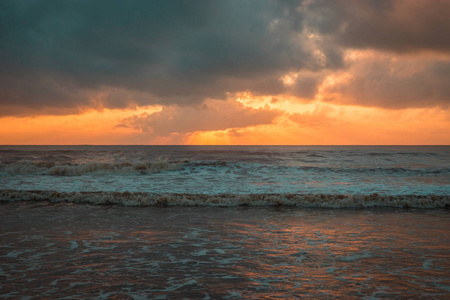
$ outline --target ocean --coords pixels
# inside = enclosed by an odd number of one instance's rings
[[[89,298],[160,299],[185,298],[191,299],[290,298],[298,297],[366,299],[399,298],[449,298],[450,291],[450,146],[0,146],[0,208],[2,212],[0,256],[0,298]]]

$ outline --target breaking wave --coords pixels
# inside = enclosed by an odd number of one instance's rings
[[[148,162],[133,162],[110,163],[90,162],[82,164],[61,163],[49,162],[42,162],[22,161],[11,163],[6,163],[0,164],[0,173],[11,175],[48,175],[71,176],[78,176],[88,174],[151,174],[166,171],[177,170],[186,161],[171,162],[164,160]]]
[[[81,203],[97,205],[149,206],[211,206],[222,207],[245,206],[293,206],[309,208],[372,208],[376,207],[391,208],[416,208],[429,209],[450,207],[450,196],[426,195],[381,195],[377,194],[365,195],[325,194],[220,194],[213,195],[207,194],[166,193],[162,194],[136,192],[72,192],[38,191],[0,190],[0,202],[39,201],[46,201],[52,203]]]
[[[226,162],[228,161],[191,161],[187,160],[171,161],[165,159],[156,161],[111,163],[101,162],[88,162],[79,164],[63,162],[47,162],[21,161],[4,163],[0,163],[0,174],[15,175],[45,175],[68,176],[77,176],[90,174],[105,175],[117,174],[124,175],[135,175],[159,173],[165,171],[185,170],[189,171],[201,169],[208,170],[233,170],[246,169],[247,172],[259,172],[263,170],[270,173],[277,172],[287,172],[301,174],[299,173],[308,172],[322,174],[354,174],[358,173],[365,174],[414,174],[418,175],[439,174],[450,174],[450,168],[446,167],[434,168],[411,168],[395,167],[397,168],[371,167],[334,167],[295,165],[276,165],[256,163]]]

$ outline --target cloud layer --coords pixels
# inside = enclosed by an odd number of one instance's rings
[[[150,114],[145,113],[123,119],[118,126],[132,128],[145,132],[149,132],[161,136],[166,136],[174,133],[178,134],[191,133],[197,131],[202,131],[221,130],[259,125],[264,124],[271,124],[276,117],[280,115],[279,111],[268,109],[256,109],[245,107],[239,102],[231,100],[226,101],[212,100],[208,100],[205,104],[199,107],[185,107],[181,108],[176,106],[163,109],[162,111]]]
[[[450,52],[450,39],[448,39],[450,27],[450,19],[448,15],[450,8],[450,2],[446,0],[432,0],[428,1],[416,0],[338,0],[334,1],[318,0],[316,1],[304,1],[299,11],[305,19],[304,24],[319,34],[328,37],[337,44],[347,47],[361,49],[373,48],[383,50],[387,50],[402,53],[428,50]]]
[[[115,88],[148,93],[148,98],[135,100],[138,104],[165,103],[189,104],[201,102],[207,97],[224,97],[225,93],[246,90],[262,93],[281,93],[284,87],[278,79],[283,73],[313,65],[314,61],[284,19],[285,14],[281,6],[271,1],[85,1],[1,1],[0,6],[0,36],[2,40],[0,68],[1,90],[0,98],[3,105],[21,105],[38,109],[46,106],[55,107],[67,107],[89,105],[91,100],[89,96],[100,89]],[[128,106],[127,101],[109,103],[106,98],[104,105],[111,107]]]
[[[347,104],[354,104],[364,106],[374,106],[395,109],[438,106],[446,109],[450,104],[450,59],[445,59],[430,57],[423,57],[419,58],[408,56],[393,57],[392,55],[363,51],[350,55],[347,61],[348,67],[345,71],[331,75],[323,85],[322,92],[328,99],[324,100]]]
[[[447,106],[450,101],[449,81],[450,77],[450,2],[443,0],[399,0],[281,1],[259,0],[198,1],[60,1],[2,0],[0,7],[0,116],[73,113],[88,108],[122,108],[155,104],[180,106],[166,109],[156,115],[129,121],[128,125],[147,123],[164,133],[171,125],[162,121],[169,113],[186,122],[193,111],[207,99],[227,99],[228,94],[247,91],[255,95],[293,95],[304,101],[321,98],[338,103],[395,108]],[[353,59],[346,58],[356,48],[373,54]],[[348,80],[331,85],[326,83],[344,74]],[[261,111],[257,120],[271,121],[273,116]],[[251,117],[242,106],[242,117]],[[291,73],[290,82],[282,81]],[[203,125],[198,125],[199,130],[207,130]]]

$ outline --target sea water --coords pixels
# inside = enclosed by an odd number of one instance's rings
[[[450,294],[450,146],[382,146],[378,147],[294,146],[0,146],[0,238],[0,298],[60,298],[187,299],[293,298],[297,297],[362,299],[405,298],[446,299]]]
[[[267,204],[261,197],[256,201],[257,196],[271,194],[272,200],[279,197],[279,203],[295,204],[300,203],[305,199],[292,199],[292,195],[333,195],[326,200],[334,207],[341,205],[348,206],[348,196],[352,196],[351,201],[362,203],[361,196],[378,195],[371,200],[370,204],[386,205],[407,195],[414,207],[422,201],[425,206],[446,206],[450,192],[450,147],[444,146],[229,146],[0,146],[0,197],[2,201],[33,199],[59,201],[81,201],[85,196],[78,193],[88,193],[92,203],[111,201],[133,205],[149,205],[156,196],[164,195],[170,205],[203,205]],[[185,200],[191,194],[201,194],[203,198],[195,202]],[[319,198],[316,205],[326,205]],[[254,199],[242,199],[244,194]],[[312,206],[315,199],[306,200]],[[439,196],[434,200],[424,197]],[[291,200],[285,198],[287,194],[291,194]],[[41,192],[31,194],[25,191]],[[342,195],[339,199],[334,195]]]

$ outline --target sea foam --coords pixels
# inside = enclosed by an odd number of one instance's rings
[[[377,194],[363,195],[327,194],[235,194],[228,193],[224,194],[213,194],[163,193],[159,194],[138,192],[73,192],[39,191],[0,190],[0,202],[37,201],[47,201],[53,203],[81,203],[99,205],[150,206],[213,206],[222,207],[245,206],[295,206],[309,208],[371,208],[375,207],[408,208],[450,208],[450,196],[428,195],[381,195]]]

